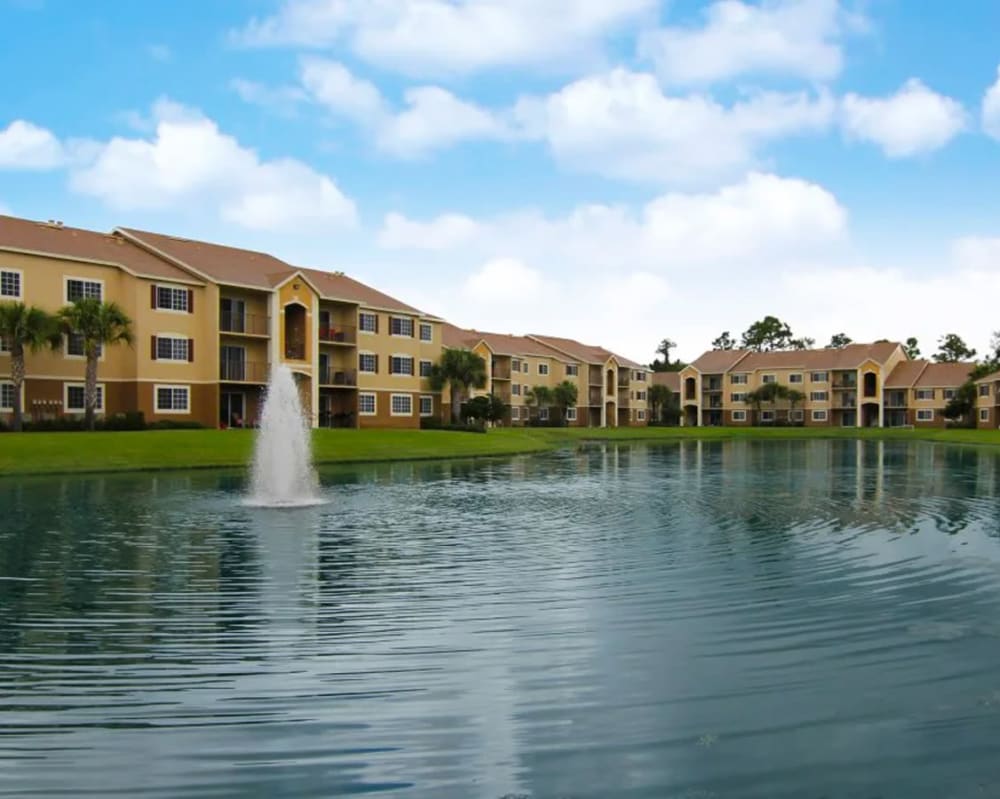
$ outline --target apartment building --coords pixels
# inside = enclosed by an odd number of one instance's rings
[[[977,427],[981,429],[995,429],[1000,428],[1000,372],[996,372],[975,381],[977,395],[976,400]]]
[[[577,386],[577,406],[567,410],[567,423],[574,426],[592,426],[643,425],[647,423],[648,370],[639,364],[599,347],[585,345],[572,339],[537,335],[517,336],[444,326],[444,346],[467,349],[479,354],[487,364],[487,387],[472,394],[493,393],[510,405],[509,425],[524,425],[535,419],[547,421],[548,409],[534,407],[527,399],[532,388],[539,386],[551,388],[566,380]]]
[[[899,362],[886,380],[884,392],[884,427],[912,426],[917,427],[944,427],[946,423],[944,411],[948,403],[957,396],[961,386],[969,380],[969,374],[976,365],[970,362],[948,363],[938,363],[921,359]]]
[[[880,342],[872,344],[852,344],[840,349],[758,352],[743,350],[722,350],[706,352],[680,372],[682,423],[688,425],[801,424],[808,426],[883,426],[887,424],[885,395],[886,381],[898,364],[907,360],[901,344],[893,342]],[[748,394],[770,383],[776,383],[801,393],[801,401],[781,400],[756,406],[748,400]]]
[[[254,423],[259,415],[262,395],[272,364],[285,363],[296,375],[304,405],[314,426],[385,427],[418,427],[421,416],[440,414],[440,395],[430,389],[428,374],[441,352],[441,320],[337,272],[296,267],[265,253],[125,228],[103,233],[0,216],[0,299],[20,300],[52,312],[81,296],[118,302],[132,319],[136,345],[110,347],[99,363],[99,411],[107,414],[141,409],[148,420],[188,419],[210,426]],[[69,338],[60,351],[28,355],[23,404],[29,419],[83,413],[82,385],[84,364],[80,342]],[[0,385],[0,415],[11,412],[10,382]],[[0,351],[0,374],[9,374],[8,354]]]

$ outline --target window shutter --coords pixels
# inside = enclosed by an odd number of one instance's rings
[[[189,363],[194,361],[194,343],[193,339],[188,339],[188,359]]]
[[[375,331],[376,335],[379,331],[380,318],[379,314],[375,314]],[[376,361],[377,363],[377,358]]]
[[[157,357],[157,338],[154,334],[151,338],[151,359],[156,361]]]
[[[157,301],[157,287],[155,284],[151,286],[151,308],[154,309],[158,308]]]
[[[193,290],[189,289],[187,293],[188,295],[188,313],[194,314],[194,294]]]
[[[379,355],[377,354],[373,357],[375,357],[375,372],[378,373],[379,369]]]

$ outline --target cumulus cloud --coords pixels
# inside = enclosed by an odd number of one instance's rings
[[[293,116],[299,105],[308,99],[307,93],[299,86],[281,86],[273,87],[257,82],[238,78],[232,80],[230,85],[234,92],[246,103],[259,106],[282,116]]]
[[[654,63],[661,78],[668,83],[693,84],[725,80],[744,74],[788,75],[815,80],[828,80],[837,76],[843,67],[842,39],[848,31],[864,23],[860,17],[847,15],[838,0],[781,0],[756,4],[734,0],[721,0],[710,5],[704,12],[704,24],[697,27],[666,27],[645,33],[640,38],[639,53]]]
[[[981,112],[981,122],[983,130],[993,138],[1000,140],[1000,68],[997,69],[997,81],[988,89],[983,98]]]
[[[67,154],[61,142],[51,131],[24,120],[14,120],[4,129],[0,129],[0,169],[23,170],[47,170],[63,166],[67,159]]]
[[[97,197],[116,209],[162,209],[202,203],[215,208],[222,218],[249,228],[267,230],[298,230],[333,224],[353,224],[357,218],[354,205],[329,177],[294,159],[263,160],[253,151],[221,131],[216,123],[197,111],[162,100],[154,106],[155,131],[147,138],[114,138],[100,146],[89,165],[72,171],[71,188],[80,193]]]
[[[889,158],[903,158],[932,152],[943,147],[967,127],[967,116],[963,106],[952,98],[934,92],[917,79],[910,79],[894,94],[885,98],[870,98],[851,93],[844,97],[842,103],[842,126],[848,138],[875,143]]]
[[[416,76],[442,76],[510,66],[563,66],[598,61],[604,40],[655,11],[657,0],[551,0],[533,0],[286,0],[275,15],[250,21],[243,29],[232,33],[234,41],[247,46],[329,47],[346,43],[357,56],[370,63]]]
[[[826,94],[756,92],[727,107],[706,95],[666,95],[653,75],[619,68],[610,72],[581,79],[546,97],[522,98],[514,112],[526,135],[545,140],[555,158],[565,167],[615,178],[654,182],[702,183],[733,176],[755,165],[760,149],[768,142],[785,136],[825,130],[834,118],[835,104]]]

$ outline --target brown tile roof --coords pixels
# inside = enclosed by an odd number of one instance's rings
[[[628,368],[648,370],[648,367],[612,352],[602,347],[594,345],[587,345],[575,340],[567,338],[534,334],[528,334],[528,337],[560,353],[563,357],[568,356],[578,361],[590,364],[603,364],[611,358],[615,358],[619,364]]]
[[[851,344],[839,349],[786,350],[765,352],[758,352],[743,350],[722,350],[706,352],[690,365],[704,373],[720,373],[732,370],[747,372],[768,369],[814,369],[823,370],[854,369],[869,359],[883,364],[900,344],[892,342],[881,342],[872,344]]]
[[[482,336],[474,331],[463,329],[446,322],[442,326],[442,342],[445,347],[453,349],[471,349],[481,340]]]
[[[914,385],[921,374],[927,367],[928,361],[921,359],[916,360],[903,361],[896,365],[890,375],[886,378],[884,386],[888,389],[893,389],[910,388]]]
[[[971,371],[976,365],[970,362],[942,363],[930,362],[914,384],[918,387],[935,388],[957,388],[969,380]]]
[[[266,253],[127,228],[118,228],[121,233],[138,242],[156,250],[217,282],[270,289],[289,276],[295,270],[293,266]]]
[[[470,348],[480,341],[485,341],[495,354],[507,356],[529,356],[554,358],[564,362],[573,360],[564,353],[557,352],[529,337],[458,328],[451,325],[446,325],[446,347],[449,338],[456,342],[453,346],[466,347]]]
[[[974,381],[977,383],[981,383],[990,382],[1000,380],[1000,371],[996,371]]]
[[[679,372],[653,372],[651,378],[653,384],[658,385],[664,385],[676,394],[680,391],[680,385],[681,381]]]
[[[0,215],[0,250],[7,249],[114,265],[138,275],[199,284],[200,280],[169,262],[155,256],[117,236],[76,228],[52,225],[42,222]]]
[[[341,273],[312,269],[300,268],[299,271],[309,279],[326,299],[343,300],[374,308],[398,311],[434,318],[420,310]]]

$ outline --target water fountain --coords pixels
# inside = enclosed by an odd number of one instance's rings
[[[290,369],[282,364],[273,368],[264,400],[254,451],[251,493],[248,504],[267,507],[297,507],[321,503],[318,480],[312,465],[310,430],[303,409],[297,385]]]

